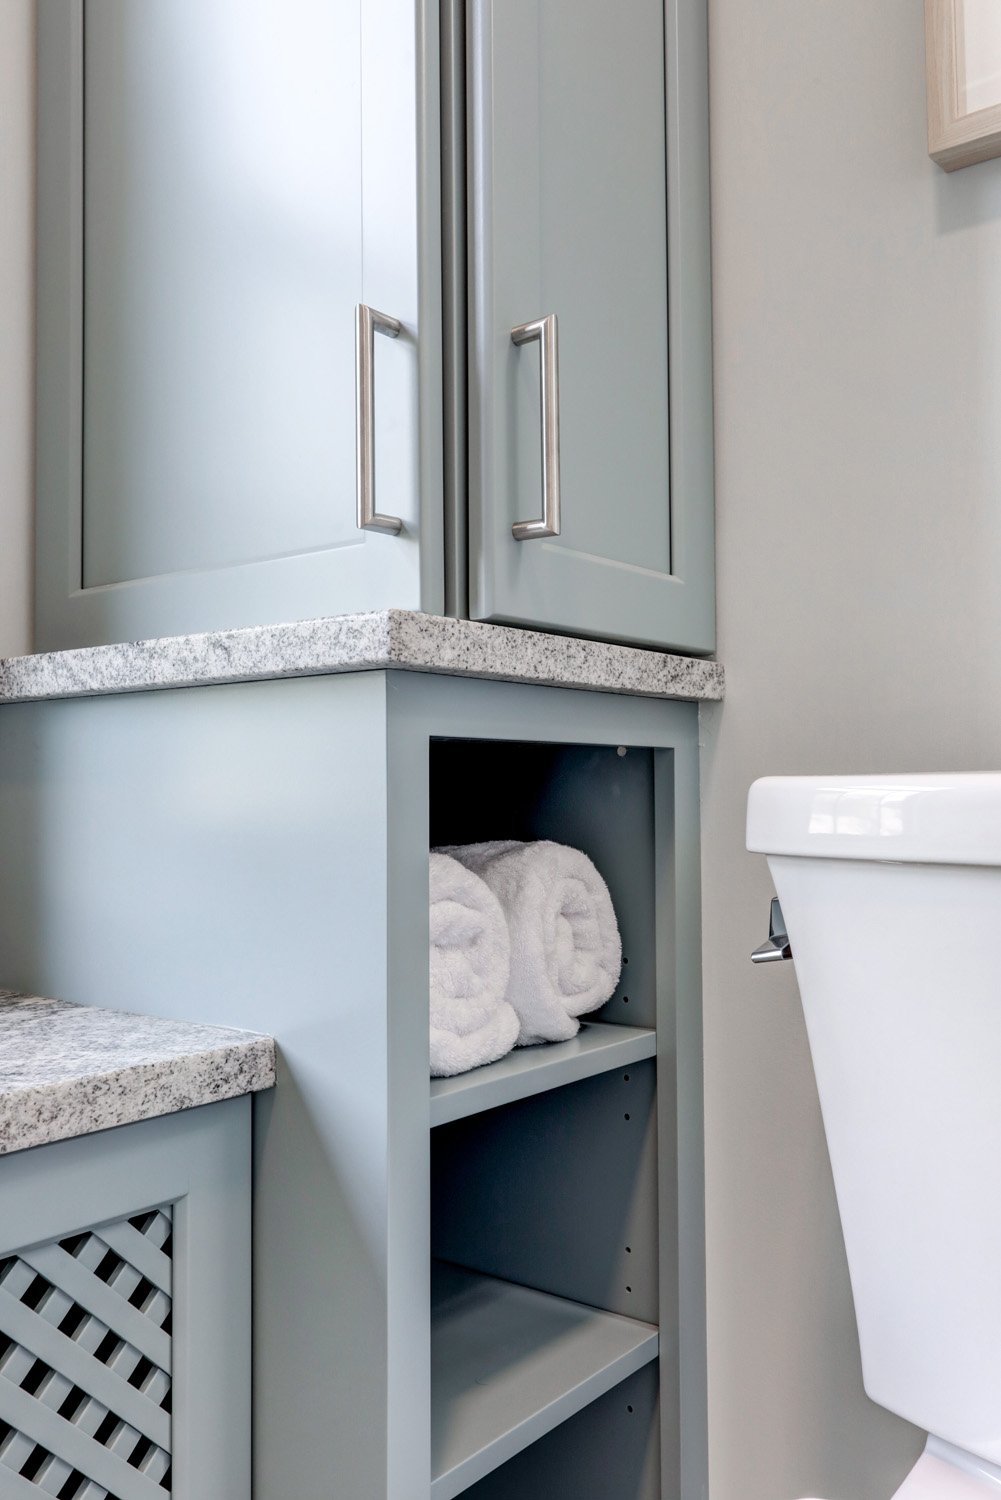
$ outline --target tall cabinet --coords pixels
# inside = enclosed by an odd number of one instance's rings
[[[705,0],[260,0],[39,0],[38,647],[54,648],[384,608],[414,608],[703,652],[713,649],[712,508]]]
[[[706,1494],[697,707],[618,694],[390,671],[203,686],[0,707],[0,971],[15,986],[109,1007],[266,1030],[278,1041],[278,1086],[254,1108],[254,1495],[256,1500],[700,1500]],[[624,963],[616,993],[571,1042],[518,1049],[500,1062],[428,1084],[428,845],[500,837],[551,838],[585,850],[606,879],[620,923]]]
[[[215,685],[6,707],[0,740],[0,978],[65,998],[262,1028],[278,1038],[279,1087],[255,1114],[255,1494],[258,1500],[552,1500],[701,1500],[706,1483],[696,707],[608,692],[440,676],[370,671]],[[705,0],[39,0],[38,646],[50,649],[399,607],[704,653],[714,649]],[[428,1080],[428,847],[509,837],[564,841],[590,854],[608,882],[624,938],[623,976],[610,1002],[562,1049],[530,1048],[459,1080]],[[192,662],[226,660],[227,639],[183,645]]]

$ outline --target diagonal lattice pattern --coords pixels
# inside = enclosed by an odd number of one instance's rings
[[[171,1489],[171,1363],[172,1221],[169,1207],[154,1210],[0,1259],[0,1500],[165,1500]]]

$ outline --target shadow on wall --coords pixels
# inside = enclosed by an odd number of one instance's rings
[[[936,227],[938,234],[948,234],[973,228],[1001,223],[1001,161],[993,160],[950,173],[939,170],[934,176]]]

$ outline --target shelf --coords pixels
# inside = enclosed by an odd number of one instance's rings
[[[658,1351],[658,1332],[654,1326],[439,1262],[434,1266],[432,1286],[432,1500],[450,1500],[655,1358]]]
[[[655,1056],[657,1035],[653,1030],[586,1021],[576,1037],[568,1041],[516,1049],[499,1061],[454,1077],[431,1079],[430,1126],[434,1127]]]

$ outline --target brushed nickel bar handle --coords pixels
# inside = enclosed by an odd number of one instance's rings
[[[558,324],[556,314],[551,314],[543,318],[512,328],[511,341],[517,346],[537,340],[540,344],[540,384],[542,471],[542,518],[516,522],[512,527],[513,537],[519,541],[559,536],[561,527]]]
[[[375,507],[374,378],[374,338],[376,331],[394,339],[400,334],[402,325],[399,321],[364,304],[358,304],[355,313],[356,433],[356,477],[357,525],[359,529],[371,529],[397,535],[403,530],[403,523],[400,518],[378,513]]]

